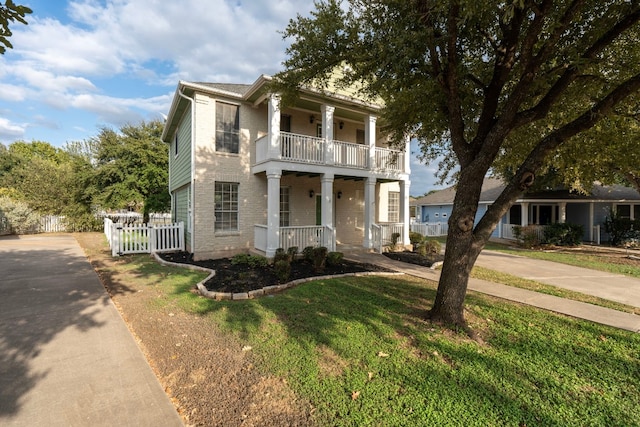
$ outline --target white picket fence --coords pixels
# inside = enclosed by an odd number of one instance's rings
[[[410,226],[410,230],[413,232],[417,232],[425,236],[435,237],[440,236],[446,236],[448,232],[448,222],[438,222],[436,223],[412,223]]]
[[[114,223],[110,218],[104,218],[104,232],[110,246],[112,252],[112,256],[116,256],[128,254],[143,253],[165,252],[170,251],[181,251],[185,250],[184,222],[165,225],[141,224],[124,224]]]

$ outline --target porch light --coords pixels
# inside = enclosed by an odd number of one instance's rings
[[[315,116],[314,115],[310,115],[309,121],[311,125],[312,124],[313,124],[315,120]]]
[[[313,189],[311,190],[309,190],[309,197],[312,198],[314,197],[315,193]]]
[[[344,126],[344,122],[342,121],[340,121],[339,124],[339,129],[340,129],[342,130]]]
[[[337,194],[337,198],[340,199],[341,199],[342,195],[342,191],[338,191]]]

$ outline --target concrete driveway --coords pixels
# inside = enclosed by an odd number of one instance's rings
[[[640,308],[640,279],[628,277],[622,275],[581,268],[553,262],[528,258],[494,251],[484,250],[478,258],[476,265],[562,288],[571,290]]]
[[[182,421],[150,368],[132,336],[75,239],[69,235],[37,235],[14,237],[0,237],[0,426],[183,426]]]

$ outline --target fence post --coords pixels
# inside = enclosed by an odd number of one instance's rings
[[[113,257],[118,256],[120,249],[120,237],[122,228],[121,224],[113,223],[111,225],[111,248]]]
[[[147,224],[147,230],[148,238],[149,250],[152,255],[157,250],[156,245],[156,227],[150,224]]]

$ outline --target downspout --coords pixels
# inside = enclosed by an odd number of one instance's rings
[[[190,179],[191,181],[190,201],[191,209],[191,217],[190,221],[191,225],[191,245],[192,255],[195,251],[196,246],[195,243],[195,192],[195,123],[195,103],[194,99],[183,94],[181,87],[178,90],[178,95],[190,102],[191,106],[191,169],[190,167],[191,175]]]

